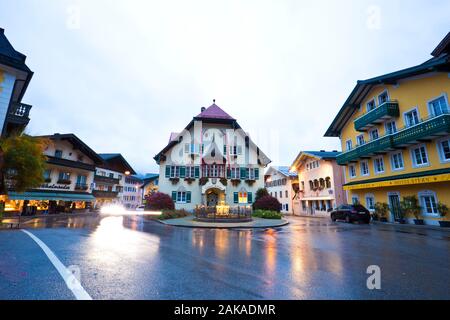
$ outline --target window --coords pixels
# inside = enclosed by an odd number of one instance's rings
[[[51,170],[45,170],[43,176],[44,180],[48,182],[51,180]]]
[[[193,166],[187,166],[186,168],[185,177],[188,178],[195,178],[195,167]]]
[[[422,213],[426,215],[438,215],[437,205],[437,201],[435,193],[431,191],[425,191],[419,193],[419,197],[422,209]]]
[[[352,149],[352,140],[347,140],[346,143],[346,149],[347,151]]]
[[[375,100],[373,99],[369,101],[369,103],[368,101],[366,106],[367,108],[367,112],[369,112],[373,110],[373,108],[374,110],[376,106],[375,104]]]
[[[352,204],[355,205],[359,204],[359,200],[358,196],[354,195],[352,197]]]
[[[169,167],[170,173],[169,177],[172,178],[179,178],[180,176],[180,167],[178,166],[171,166]]]
[[[376,174],[379,174],[384,172],[384,162],[382,157],[377,157],[379,158],[374,158],[374,170]]]
[[[405,113],[404,115],[405,121],[405,125],[408,127],[415,125],[419,123],[419,117],[417,109],[414,109],[410,111]]]
[[[396,132],[397,132],[396,124],[395,121],[388,121],[390,122],[386,122],[385,125],[386,134],[392,134]]]
[[[438,142],[438,146],[440,158],[442,162],[449,162],[450,160],[450,139],[448,138],[444,139],[446,140],[442,140]]]
[[[375,209],[375,199],[373,195],[366,195],[366,208],[371,211],[374,211]]]
[[[389,100],[388,93],[389,92],[385,91],[378,96],[378,101],[379,105],[381,105]]]
[[[200,145],[198,144],[190,143],[186,143],[185,146],[185,153],[192,154],[194,154],[195,155],[200,153]]]
[[[391,166],[393,171],[397,170],[401,170],[404,169],[404,164],[403,159],[402,152],[398,152],[391,155]]]
[[[57,150],[59,149],[55,150],[55,152],[54,156],[57,158],[62,158],[63,151],[61,150]]]
[[[186,192],[182,191],[178,192],[177,193],[177,203],[186,203]]]
[[[374,129],[369,132],[370,134],[371,141],[372,140],[374,140],[378,139],[379,135],[378,134],[378,129]]]
[[[430,115],[433,116],[439,116],[439,115],[448,113],[448,108],[446,98],[445,96],[442,96],[429,102],[429,107]]]
[[[330,177],[327,177],[325,180],[326,184],[326,188],[329,189],[331,188],[331,181]]]
[[[368,176],[369,174],[369,165],[367,160],[365,161],[361,161],[360,163],[360,167],[361,175],[364,176]]]
[[[360,146],[365,144],[364,135],[360,134],[362,135],[357,136],[357,144],[360,145]]]
[[[428,165],[428,158],[426,150],[426,147],[423,145],[416,148],[412,149],[412,154],[413,164],[415,167],[419,167]]]
[[[288,195],[288,191],[286,189],[285,193],[285,197],[288,198],[289,196]]]
[[[77,178],[77,184],[84,184],[82,185],[86,184],[87,178],[86,176],[82,175],[78,175]]]
[[[238,167],[232,167],[231,170],[231,179],[240,179],[240,168]]]
[[[114,174],[113,173],[109,173],[109,177],[112,178],[114,178]]]
[[[356,172],[355,165],[349,165],[349,174],[350,178],[355,178],[356,176]]]
[[[282,196],[283,198],[282,191],[279,191],[279,197],[281,200]]]
[[[239,204],[243,204],[248,203],[248,196],[247,192],[239,192],[238,197],[239,195]]]
[[[68,172],[60,172],[59,175],[59,180],[70,180],[70,173]]]
[[[242,153],[242,146],[238,146],[234,145],[236,146],[230,146],[230,155],[241,155]]]
[[[314,185],[312,180],[309,181],[310,190],[313,190],[314,189]]]
[[[289,207],[288,204],[285,204],[285,211],[289,211]]]

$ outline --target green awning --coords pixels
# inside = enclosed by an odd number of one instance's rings
[[[25,193],[10,192],[7,197],[11,200],[53,200],[58,201],[56,200],[69,201],[94,201],[95,199],[94,195],[88,194],[67,193],[61,192],[23,192]]]

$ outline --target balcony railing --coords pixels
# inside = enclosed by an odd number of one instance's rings
[[[120,182],[121,181],[117,178],[115,178],[107,176],[95,175],[94,177],[94,181],[96,182],[100,182],[114,184],[119,184]]]
[[[93,190],[92,194],[97,198],[114,198],[118,196],[118,192],[116,191],[98,190]]]
[[[411,126],[407,126],[394,133],[382,136],[377,139],[362,145],[358,145],[354,148],[346,152],[344,152],[337,157],[337,163],[343,165],[361,158],[368,157],[378,153],[384,153],[388,151],[403,147],[409,144],[413,144],[433,137],[441,133],[450,133],[450,114],[447,112],[436,116],[432,116],[427,118],[421,119],[419,123]]]
[[[75,188],[75,190],[84,191],[88,190],[89,186],[87,184],[81,183],[76,183]]]
[[[358,131],[364,131],[375,124],[383,121],[390,118],[399,116],[399,106],[397,101],[389,101],[384,103],[367,113],[356,119],[354,122],[355,129]]]

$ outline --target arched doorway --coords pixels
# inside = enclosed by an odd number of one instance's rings
[[[219,203],[219,193],[217,189],[211,189],[206,192],[206,205],[209,207],[214,207],[218,205]]]

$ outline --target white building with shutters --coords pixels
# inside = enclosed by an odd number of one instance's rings
[[[219,205],[224,206],[248,206],[252,204],[257,190],[264,187],[264,168],[270,163],[270,159],[264,154],[241,128],[235,119],[230,116],[214,103],[209,108],[202,108],[201,113],[194,117],[182,132],[171,134],[168,144],[154,158],[160,166],[159,191],[171,195],[177,209],[185,209],[191,211],[198,206],[214,207]]]

